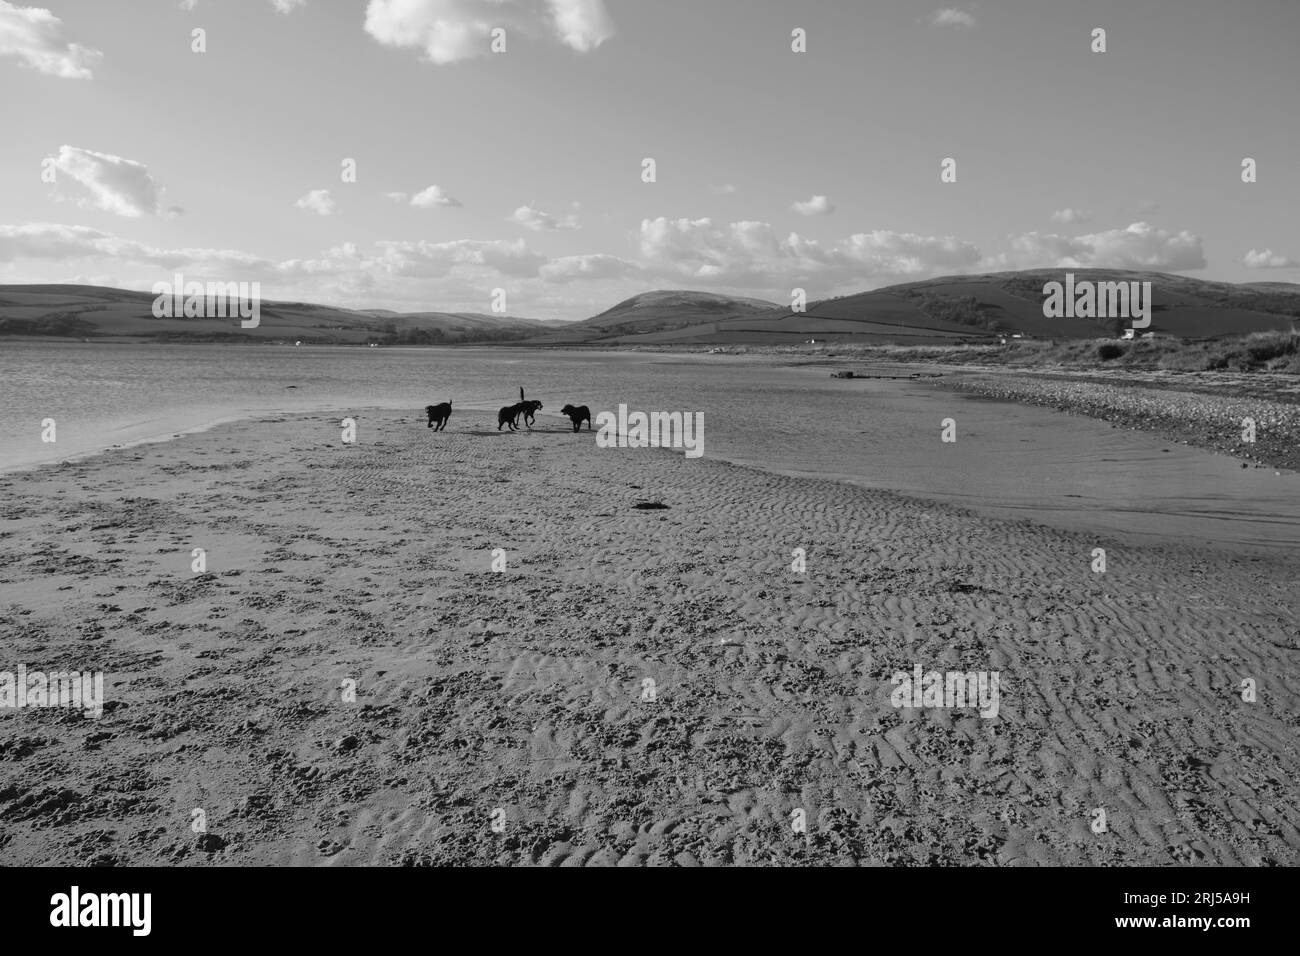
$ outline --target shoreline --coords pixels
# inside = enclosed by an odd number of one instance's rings
[[[1177,389],[1176,384],[1160,385],[1104,382],[1029,374],[1001,372],[990,375],[981,371],[943,379],[940,386],[997,400],[1047,407],[1070,414],[1082,415],[1122,428],[1139,430],[1241,461],[1242,467],[1271,468],[1300,472],[1300,408],[1298,404]],[[1254,442],[1243,441],[1247,420],[1253,422]]]
[[[38,471],[44,468],[54,468],[83,462],[119,449],[129,449],[144,445],[164,443],[179,439],[192,434],[198,434],[220,426],[249,420],[260,412],[251,412],[247,415],[224,415],[217,418],[190,425],[176,424],[151,433],[124,441],[87,449],[48,460],[7,464],[0,462],[0,476],[24,474]]]
[[[711,358],[707,347],[631,346],[539,346],[473,344],[435,346],[386,346],[389,350],[441,352],[462,349],[491,352],[515,351],[526,352],[568,351],[584,354],[599,352],[660,355],[703,365],[721,359],[733,364],[815,370],[893,369],[922,371],[922,383],[937,389],[950,389],[1027,406],[1045,407],[1140,431],[1242,461],[1244,466],[1267,467],[1300,473],[1300,376],[1261,372],[1169,372],[1150,369],[1061,366],[1034,367],[927,362],[917,356],[892,360],[886,351],[868,349],[858,355],[852,350],[799,353],[768,346],[740,346]],[[169,428],[123,443],[113,443],[43,461],[0,465],[0,474],[13,474],[145,442],[162,441],[225,421],[248,420],[262,414],[352,410],[323,407],[312,410],[256,408],[191,425]],[[1258,420],[1255,444],[1240,442],[1241,419],[1250,414]],[[352,345],[308,345],[304,349],[360,348]],[[121,343],[113,344],[183,346],[195,343]],[[237,347],[281,347],[273,343],[249,343]],[[57,344],[60,340],[30,339],[33,344]],[[1232,388],[1231,399],[1221,392]],[[220,347],[229,343],[203,343]]]
[[[223,428],[236,439],[260,422],[332,420],[336,431],[343,417],[400,422],[414,434],[425,432],[423,412],[403,407],[379,405],[370,407],[249,409],[183,428],[168,427],[157,434],[86,451],[57,460],[0,467],[0,484],[8,478],[51,476],[72,467],[113,468],[115,455],[150,446],[169,446]],[[781,463],[756,458],[739,449],[730,454],[707,453],[708,460],[762,475],[799,481],[824,482],[888,494],[919,507],[952,507],[979,519],[1018,521],[1067,533],[1080,533],[1086,525],[1086,513],[1075,512],[1070,496],[1041,504],[1042,512],[1031,510],[1022,516],[1010,513],[1019,503],[1006,503],[994,497],[974,503],[967,494],[878,483],[864,474],[842,472],[833,468],[808,470],[791,462]],[[1264,540],[1252,542],[1227,538],[1206,540],[1205,547],[1218,553],[1241,557],[1250,555],[1269,561],[1288,561],[1292,555],[1284,541]],[[1186,532],[1170,534],[1132,528],[1123,531],[1101,519],[1094,534],[1114,537],[1131,547],[1180,547],[1191,541]],[[496,432],[495,417],[488,409],[458,405],[457,423],[461,434],[490,441],[510,434]],[[1036,403],[1019,402],[1000,394],[988,396],[973,388],[939,380],[919,380],[930,391],[954,390],[965,399],[1008,403],[1025,409]],[[535,431],[526,434],[570,434],[567,420],[553,411],[540,413]],[[680,455],[680,449],[645,449]],[[595,433],[582,432],[584,439]]]

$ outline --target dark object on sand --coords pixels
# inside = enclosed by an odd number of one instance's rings
[[[535,413],[543,408],[543,403],[539,401],[525,400],[524,388],[520,387],[520,403],[514,407],[522,409],[520,413],[523,417],[525,425],[531,430],[533,424],[535,420]]]
[[[857,374],[851,371],[838,371],[830,373],[832,378],[851,379],[873,379],[890,380],[932,378],[942,377],[942,373],[926,373],[914,372],[907,375],[871,375]]]
[[[584,405],[575,407],[567,403],[561,410],[561,414],[566,416],[572,421],[574,433],[578,431],[582,422],[586,421],[589,432],[591,429],[591,417],[589,407]]]
[[[638,510],[666,510],[670,507],[660,502],[639,502],[632,507]]]
[[[519,417],[527,409],[527,405],[524,401],[511,406],[506,406],[499,409],[498,418],[498,432],[504,426],[508,426],[511,431],[517,430],[516,422]]]
[[[428,416],[428,422],[426,427],[434,427],[438,432],[444,429],[452,411],[452,402],[450,401],[437,405],[431,405],[426,407],[426,412]]]

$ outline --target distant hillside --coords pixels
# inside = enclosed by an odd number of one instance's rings
[[[262,301],[258,328],[242,329],[238,318],[155,318],[152,309],[155,298],[152,294],[104,287],[69,285],[0,285],[0,336],[35,336],[130,341],[188,342],[302,342],[312,344],[440,344],[511,341],[534,336],[561,323],[493,315],[430,312],[403,314],[384,310],[357,311],[296,302]]]
[[[1153,303],[1150,329],[1183,338],[1204,338],[1288,328],[1300,315],[1300,286],[1268,283],[1239,285],[1163,273],[1126,270],[1073,269],[1076,281],[1107,282],[1151,282]],[[941,278],[891,287],[890,291],[906,297],[929,314],[947,314],[972,325],[1008,331],[1013,330],[1040,338],[1081,338],[1112,334],[1131,323],[1109,319],[1046,318],[1042,313],[1044,283],[1063,280],[1065,270],[1052,269]]]
[[[649,292],[632,297],[589,319],[567,324],[562,329],[536,340],[534,344],[559,344],[595,341],[615,341],[619,336],[628,334],[667,333],[700,325],[755,315],[779,312],[781,307],[775,303],[757,299],[734,297],[710,293],[675,290]]]
[[[935,278],[812,303],[799,315],[769,303],[691,292],[650,293],[629,299],[604,313],[553,334],[529,340],[529,344],[795,344],[808,341],[931,344],[959,341],[995,341],[1004,333],[1055,339],[1079,339],[1112,336],[1129,323],[1111,319],[1047,318],[1042,313],[1044,283],[1063,280],[1066,270],[1055,269]],[[1151,281],[1153,302],[1151,330],[1185,338],[1206,338],[1288,328],[1300,318],[1300,285],[1289,283],[1227,284],[1168,274],[1120,270],[1075,269],[1076,281]]]
[[[571,345],[800,344],[806,341],[921,344],[993,341],[1009,333],[1044,339],[1083,339],[1112,336],[1128,323],[1112,319],[1046,318],[1042,313],[1044,283],[1063,280],[1064,270],[1055,269],[935,278],[811,303],[802,314],[763,300],[680,290],[646,292],[588,319],[570,323],[471,313],[399,313],[384,309],[352,310],[294,302],[262,302],[260,327],[244,331],[237,319],[153,318],[151,294],[99,287],[68,285],[0,285],[0,335],[173,342],[236,341],[299,341],[316,344],[455,344],[486,342],[554,346]],[[1300,318],[1300,284],[1275,282],[1229,284],[1160,273],[1116,270],[1072,270],[1079,281],[1151,281],[1153,295],[1152,330],[1182,338],[1201,339],[1291,328]]]

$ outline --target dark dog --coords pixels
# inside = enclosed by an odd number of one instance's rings
[[[521,402],[511,406],[502,407],[499,411],[498,416],[498,432],[504,426],[508,425],[511,431],[517,430],[515,422],[526,409],[528,403]]]
[[[428,416],[428,422],[427,427],[433,427],[439,431],[444,429],[452,411],[452,402],[449,401],[438,405],[431,405],[426,407],[426,412]]]
[[[541,401],[522,401],[517,407],[521,409],[521,413],[524,421],[530,430],[535,420],[534,416],[537,411],[544,407]]]
[[[537,411],[543,408],[542,402],[526,400],[524,389],[520,387],[520,402],[511,407],[515,413],[512,422],[512,428],[517,428],[518,420],[521,415],[530,431],[535,421],[534,415]]]
[[[585,405],[576,407],[566,404],[561,410],[561,414],[567,416],[571,421],[573,425],[573,429],[575,433],[579,431],[582,422],[586,421],[589,430],[591,430],[591,417],[589,408]]]

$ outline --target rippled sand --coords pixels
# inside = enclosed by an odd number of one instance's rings
[[[361,443],[342,446],[335,418],[276,416],[0,480],[0,667],[104,669],[110,708],[98,722],[57,710],[0,711],[0,852],[9,863],[358,864],[432,863],[1295,864],[1300,861],[1300,647],[1294,565],[1186,545],[1156,548],[1008,522],[843,484],[783,477],[655,450],[605,450],[557,425],[509,436],[482,413],[456,415],[442,434],[389,410],[359,415]],[[892,707],[890,675],[920,663],[928,669],[1000,672],[999,714]],[[190,572],[194,547],[207,549],[208,573]],[[1108,548],[1106,573],[1091,570],[1095,547]],[[791,572],[793,549],[806,549],[807,572]],[[1245,678],[1259,685],[1255,704],[1240,698]],[[193,810],[206,811],[207,833],[192,832]],[[806,811],[807,834],[792,830],[794,810]],[[505,549],[505,572],[491,571],[495,548]],[[356,703],[341,700],[346,680],[356,680]]]

